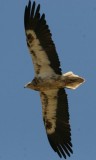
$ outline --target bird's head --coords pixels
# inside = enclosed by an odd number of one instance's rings
[[[23,87],[26,88],[30,88],[30,89],[38,91],[38,89],[35,84],[34,86],[34,83],[30,82],[28,83]]]
[[[32,89],[33,87],[31,86],[33,86],[31,82],[27,83],[24,87],[24,88],[28,88]]]

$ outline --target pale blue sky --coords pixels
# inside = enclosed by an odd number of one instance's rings
[[[23,19],[25,5],[29,2],[26,0],[21,1],[19,0],[14,1],[12,0],[1,0],[0,3],[0,160],[58,160],[60,159],[56,153],[52,150],[48,142],[43,124],[42,117],[42,111],[40,98],[38,92],[33,91],[26,89],[22,86],[28,82],[31,81],[34,76],[34,72],[33,67],[30,56],[29,56],[25,38]],[[70,121],[72,130],[72,138],[73,148],[74,154],[68,159],[73,160],[96,160],[96,0],[44,0],[36,0],[37,4],[39,1],[41,5],[41,12],[45,12],[47,21],[53,35],[53,39],[56,45],[60,60],[61,61],[62,71],[65,72],[72,70],[73,72],[82,76],[86,78],[86,83],[76,90],[75,91],[67,90],[68,97],[69,101]]]

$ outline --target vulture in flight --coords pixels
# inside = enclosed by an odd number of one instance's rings
[[[78,76],[78,75],[73,74],[73,72],[68,72],[64,74],[62,74],[62,73],[58,56],[55,45],[52,39],[52,34],[51,34],[45,18],[45,14],[40,14],[40,5],[39,3],[36,7],[36,3],[35,0],[31,6],[31,1],[29,0],[29,4],[25,7],[24,22],[25,30],[27,45],[29,49],[32,60],[34,66],[35,74],[34,78],[32,81],[25,85],[25,87],[38,91],[39,91],[42,104],[42,111],[44,124],[49,142],[54,151],[58,154],[60,158],[63,157],[66,159],[66,157],[73,153],[72,149],[71,134],[71,130],[69,120],[69,115],[68,104],[67,95],[65,91],[65,88],[75,89],[81,84],[85,81],[84,80],[83,78]]]

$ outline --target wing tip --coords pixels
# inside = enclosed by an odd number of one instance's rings
[[[71,155],[72,153],[73,155],[72,144],[71,142],[66,143],[62,142],[63,143],[59,142],[54,142],[53,137],[52,139],[53,135],[47,135],[48,137],[49,142],[53,150],[57,153],[60,158],[64,157],[66,160],[67,156],[70,157]]]
[[[35,16],[37,16],[39,14],[39,11],[40,11],[40,4],[37,5],[37,8],[36,8],[36,2],[34,0],[32,4],[31,1],[29,0],[28,5],[25,6],[25,12],[24,12],[24,26],[26,31],[27,29],[31,29],[32,26],[32,23],[36,22],[34,21]],[[36,9],[35,8],[36,8]],[[39,18],[40,18],[40,17]],[[33,21],[34,21],[34,22]]]

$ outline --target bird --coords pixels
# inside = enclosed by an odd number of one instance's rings
[[[26,39],[27,44],[32,60],[35,72],[34,79],[23,87],[28,88],[37,91],[41,94],[40,95],[42,106],[42,111],[44,124],[47,136],[49,143],[54,151],[57,153],[60,158],[65,158],[70,157],[73,152],[71,138],[71,133],[70,120],[68,104],[68,98],[66,93],[65,88],[74,89],[75,89],[81,85],[85,80],[81,77],[75,74],[71,71],[68,72],[64,74],[62,74],[62,70],[61,70],[59,58],[57,53],[55,45],[52,39],[52,35],[50,31],[49,27],[45,18],[45,14],[40,14],[40,11],[41,5],[36,3],[34,0],[32,4],[30,0],[29,1],[25,8],[24,17],[24,23]]]

